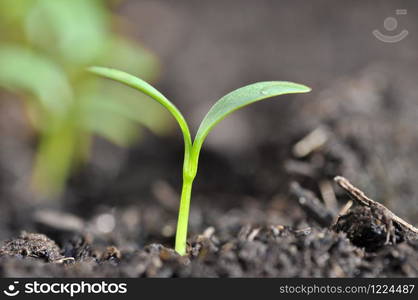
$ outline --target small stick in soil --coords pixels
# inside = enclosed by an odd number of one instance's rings
[[[317,149],[321,147],[328,141],[329,137],[328,131],[322,125],[311,132],[294,145],[293,149],[293,153],[296,157],[301,158],[307,156],[313,152]]]
[[[301,187],[296,181],[291,184],[290,190],[291,194],[297,197],[300,206],[307,216],[315,221],[320,225],[324,227],[329,227],[333,223],[335,212],[327,208],[312,192]]]
[[[326,207],[332,211],[337,211],[338,209],[337,208],[338,206],[334,190],[332,184],[332,182],[328,180],[324,180],[319,183],[319,189],[324,203]]]
[[[386,223],[388,236],[387,237],[387,243],[389,242],[390,238],[394,231],[393,226],[395,224],[404,231],[407,238],[410,239],[418,239],[418,229],[412,225],[396,215],[390,210],[380,203],[373,200],[369,198],[359,189],[354,186],[345,178],[341,176],[334,177],[335,182],[342,188],[352,197],[354,202],[359,205],[368,207],[374,211],[379,215],[384,216]]]
[[[348,213],[353,204],[353,200],[349,200],[340,210],[338,214],[336,216],[333,222],[333,227],[336,224],[340,216],[342,216]]]

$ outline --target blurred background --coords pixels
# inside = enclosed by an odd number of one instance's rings
[[[34,230],[59,235],[63,232],[81,232],[86,228],[98,238],[133,247],[157,240],[172,243],[181,179],[183,148],[180,132],[168,113],[141,94],[118,84],[91,76],[84,71],[87,66],[98,65],[119,68],[150,81],[180,108],[194,132],[211,105],[224,94],[243,85],[263,80],[285,80],[299,82],[312,87],[314,92],[306,95],[286,96],[249,107],[230,116],[210,134],[203,150],[192,203],[191,232],[196,234],[209,225],[215,226],[237,217],[240,223],[268,221],[294,224],[300,213],[289,194],[289,183],[296,181],[315,192],[324,202],[337,206],[345,204],[336,198],[331,183],[335,175],[345,175],[369,194],[415,224],[418,220],[418,193],[415,188],[418,168],[418,93],[416,82],[418,64],[417,15],[418,4],[414,1],[371,1],[233,0],[229,1],[153,0],[38,0],[16,1],[0,0],[0,240],[22,230]],[[372,34],[375,29],[390,38],[408,30],[408,35],[393,44],[383,41]]]

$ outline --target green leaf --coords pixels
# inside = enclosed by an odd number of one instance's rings
[[[27,13],[27,12],[34,3],[34,1],[0,1],[0,22],[5,23],[9,25],[13,22],[21,22],[25,17]]]
[[[136,91],[136,97],[132,98],[131,91],[122,90],[122,86],[120,89],[115,89],[112,85],[113,89],[104,89],[103,92],[92,94],[84,107],[83,113],[86,117],[88,123],[95,122],[98,118],[102,123],[104,119],[102,115],[119,117],[138,125],[145,126],[156,134],[163,134],[167,132],[172,122],[166,118],[165,111],[161,111],[160,104],[147,101],[137,101],[147,97],[144,95],[139,95]],[[125,135],[124,130],[118,134],[121,135]],[[109,120],[107,123],[111,123]]]
[[[12,44],[3,44],[0,48],[0,86],[13,90],[23,90],[30,93],[35,96],[44,109],[51,113],[65,115],[72,102],[72,91],[66,75],[55,63],[40,54]]]
[[[101,67],[91,67],[87,70],[93,73],[119,82],[127,85],[133,88],[138,90],[147,95],[159,103],[169,111],[177,121],[182,131],[186,148],[189,149],[191,146],[191,137],[189,129],[187,124],[183,116],[173,103],[171,102],[163,95],[157,90],[149,84],[141,79],[138,78],[125,72],[113,69]]]
[[[102,52],[109,36],[109,17],[106,11],[104,1],[100,0],[62,0],[56,1],[44,0],[28,1],[29,2],[35,2],[33,7],[25,20],[25,29],[27,37],[32,44],[36,45],[52,55],[59,53],[59,57],[64,59],[63,63],[82,64],[87,64],[96,59]]]
[[[248,85],[233,91],[223,97],[214,104],[201,123],[195,138],[193,146],[193,153],[196,160],[198,155],[199,155],[200,149],[206,137],[216,124],[217,124],[227,116],[238,109],[258,101],[269,98],[285,94],[300,93],[305,93],[311,91],[310,87],[295,83],[283,81],[270,81],[268,82],[260,82]]]

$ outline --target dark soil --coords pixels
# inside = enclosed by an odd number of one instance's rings
[[[223,239],[215,233],[214,227],[210,227],[190,241],[187,257],[180,257],[171,249],[158,244],[151,244],[141,250],[129,251],[121,251],[114,247],[108,247],[100,250],[80,236],[66,242],[60,252],[54,242],[41,234],[23,234],[20,238],[6,242],[1,251],[0,263],[2,276],[49,276],[94,277],[100,276],[117,277],[275,277],[341,277],[418,276],[418,243],[410,241],[391,245],[382,245],[380,237],[386,233],[376,229],[373,224],[373,219],[366,223],[361,223],[355,228],[348,228],[348,235],[327,229],[317,229],[308,227],[297,230],[284,226],[276,225],[243,226],[236,234]],[[352,217],[358,214],[360,219],[367,219],[367,214],[355,210],[347,216]],[[346,223],[348,218],[345,217],[338,222]],[[342,225],[337,227],[341,230],[347,229]],[[346,236],[352,237],[351,242]]]
[[[23,257],[30,257],[43,259],[49,262],[54,262],[62,260],[64,257],[60,254],[60,250],[56,243],[44,235],[42,234],[29,233],[23,232],[20,237],[9,241],[6,241],[3,246],[0,250],[0,255],[3,256],[5,255]]]
[[[401,173],[406,160],[414,161],[416,152],[403,145],[407,142],[418,141],[418,131],[411,129],[416,120],[405,111],[417,103],[397,101],[395,110],[388,106],[387,89],[394,87],[384,71],[377,73],[372,69],[366,71],[351,82],[346,80],[343,89],[336,83],[337,95],[332,89],[301,108],[298,123],[282,137],[281,143],[263,144],[251,152],[243,154],[240,160],[247,161],[248,165],[234,165],[215,152],[203,152],[200,168],[203,174],[197,178],[190,220],[190,237],[187,257],[180,257],[172,249],[178,201],[178,194],[174,186],[181,185],[176,175],[180,167],[176,157],[182,156],[182,147],[172,140],[149,137],[147,143],[126,161],[127,166],[141,164],[141,169],[126,168],[115,177],[105,178],[93,166],[73,179],[62,209],[49,205],[32,205],[19,202],[2,210],[4,229],[8,228],[16,234],[23,229],[38,233],[23,233],[19,237],[5,241],[0,251],[0,275],[4,277],[18,276],[121,277],[235,277],[320,276],[333,277],[418,276],[418,243],[408,238],[402,231],[395,227],[394,238],[388,241],[388,227],[366,207],[354,206],[337,217],[350,198],[348,194],[333,184],[333,177],[341,173],[376,200],[391,208],[396,206],[395,212],[401,216],[411,217],[417,211],[412,209],[406,214],[404,208],[416,207],[410,195],[416,195],[413,180]],[[381,168],[386,164],[392,165],[387,176],[383,176]],[[388,182],[396,174],[405,181]],[[372,100],[357,103],[359,97]],[[410,175],[418,170],[406,167]],[[339,96],[346,101],[330,101]],[[398,151],[406,156],[398,159]],[[385,186],[377,178],[386,179]],[[164,157],[165,149],[172,154]],[[397,124],[402,115],[402,126]],[[375,161],[379,153],[379,164]]]
[[[352,19],[350,10],[362,12],[362,6],[353,3],[344,8],[344,19],[337,16],[333,1],[323,1],[328,6],[312,5],[302,11],[303,35],[285,34],[271,30],[289,27],[276,22],[290,22],[288,10],[275,1],[266,1],[276,9],[263,8],[258,2],[243,12],[249,18],[239,18],[229,33],[209,22],[228,20],[235,7],[225,10],[212,6],[212,11],[189,5],[187,0],[173,10],[162,1],[131,1],[131,5],[147,5],[185,35],[164,39],[161,35],[172,35],[171,31],[155,24],[148,18],[135,17],[153,30],[162,29],[154,42],[174,74],[166,74],[162,82],[165,91],[179,100],[185,92],[187,101],[179,106],[193,107],[200,94],[210,99],[234,86],[263,78],[275,78],[279,68],[281,77],[304,82],[307,75],[317,85],[313,93],[302,96],[286,96],[286,100],[258,104],[244,122],[250,127],[224,126],[215,133],[236,129],[233,133],[244,131],[244,142],[234,141],[217,149],[209,140],[202,154],[191,205],[188,256],[180,257],[173,250],[181,176],[180,172],[183,147],[179,136],[161,138],[145,132],[142,141],[134,149],[122,150],[100,140],[95,141],[96,151],[90,164],[72,177],[66,195],[52,203],[38,200],[29,192],[30,156],[35,144],[11,101],[0,102],[0,223],[0,239],[4,241],[0,253],[0,276],[5,277],[243,277],[379,277],[398,276],[418,277],[418,242],[409,238],[397,226],[391,233],[385,223],[366,207],[356,205],[346,210],[350,196],[332,182],[337,174],[346,177],[369,196],[413,224],[418,224],[417,198],[418,154],[416,55],[406,42],[394,50],[370,39],[370,30],[361,27],[366,20],[372,30],[387,13],[384,6],[379,13],[358,14]],[[262,33],[271,32],[270,37],[248,31],[255,26],[240,27],[241,19],[252,20],[249,16],[269,23]],[[389,59],[384,63],[368,63],[377,54],[394,53],[406,59],[401,62]],[[306,46],[299,45],[294,55],[295,43],[306,40],[308,36],[314,37],[311,42],[319,51],[306,56]],[[192,22],[202,22],[203,26],[189,25],[183,9],[196,9]],[[260,47],[259,63],[265,62],[259,70],[249,63]],[[260,43],[240,44],[243,36],[259,36]],[[218,59],[216,49],[220,47],[234,59]],[[349,34],[360,29],[367,33],[351,40]],[[269,51],[279,44],[290,45],[268,56]],[[188,81],[193,88],[178,88],[177,83]],[[283,1],[299,11],[299,1]],[[208,53],[213,53],[217,66],[210,66]],[[208,81],[223,91],[208,90]],[[213,42],[206,36],[221,36],[220,40]],[[166,39],[174,49],[170,56],[168,52]],[[222,69],[222,63],[231,73],[214,72]],[[209,74],[209,78],[200,78],[200,73]],[[206,56],[190,59],[190,54]],[[187,42],[194,36],[198,42]],[[374,1],[366,2],[374,9]],[[228,151],[230,145],[239,150]],[[344,23],[355,22],[352,28]],[[413,21],[408,28],[413,33]],[[366,50],[356,51],[361,45]],[[235,42],[230,36],[239,36]]]

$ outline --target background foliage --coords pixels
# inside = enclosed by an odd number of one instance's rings
[[[159,63],[155,56],[140,45],[116,33],[112,29],[118,22],[118,18],[110,12],[111,1],[93,0],[34,0],[20,1],[0,0],[0,87],[16,92],[24,101],[25,110],[31,125],[39,136],[37,150],[33,170],[33,186],[38,193],[45,196],[53,196],[61,192],[72,169],[88,159],[94,133],[122,146],[127,146],[137,139],[140,132],[137,125],[141,124],[158,133],[163,132],[167,127],[166,115],[155,105],[146,101],[139,101],[137,94],[114,83],[101,82],[84,71],[86,67],[93,64],[99,64],[126,70],[150,81],[156,80],[159,69]]]

